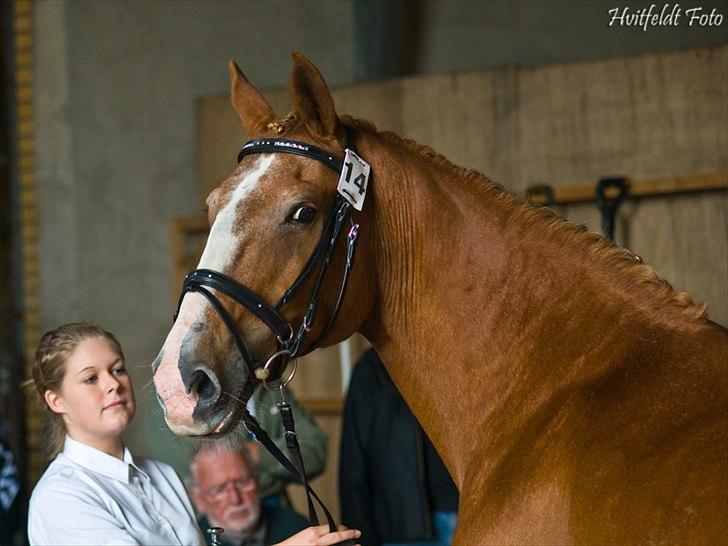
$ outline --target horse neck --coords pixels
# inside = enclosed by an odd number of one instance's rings
[[[462,482],[471,460],[483,458],[473,447],[482,435],[501,436],[529,421],[533,410],[571,386],[608,374],[625,359],[621,358],[649,328],[657,331],[664,326],[657,317],[649,324],[658,304],[646,303],[627,288],[629,281],[617,285],[609,279],[624,272],[613,263],[601,270],[598,258],[587,259],[578,244],[569,243],[569,238],[546,237],[537,220],[518,218],[520,208],[511,196],[492,188],[486,180],[463,181],[454,173],[372,135],[361,144],[362,156],[372,164],[373,215],[369,220],[376,232],[372,245],[378,288],[378,307],[362,330],[383,358],[394,381],[427,432],[458,484]]]

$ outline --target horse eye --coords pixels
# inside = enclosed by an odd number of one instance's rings
[[[305,224],[312,222],[316,215],[317,211],[315,208],[309,205],[301,205],[293,214],[291,218],[295,221]]]

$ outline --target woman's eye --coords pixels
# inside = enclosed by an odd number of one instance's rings
[[[95,381],[97,377],[94,375],[92,376],[90,376],[84,379],[83,382],[87,384],[91,384]]]
[[[125,375],[126,373],[126,368],[124,367],[121,367],[114,369],[114,373],[117,375]]]
[[[309,205],[302,205],[296,209],[291,218],[295,221],[305,224],[312,222],[316,215],[317,211],[315,208]]]

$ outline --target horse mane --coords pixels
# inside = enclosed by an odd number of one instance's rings
[[[340,119],[343,124],[379,137],[426,161],[436,169],[444,171],[464,184],[474,186],[509,215],[520,219],[526,227],[565,246],[582,252],[597,262],[624,272],[628,282],[645,287],[661,302],[677,310],[682,321],[691,322],[707,319],[706,303],[696,303],[689,292],[675,289],[649,265],[644,263],[632,253],[598,234],[590,231],[583,225],[577,225],[561,217],[549,208],[535,205],[525,202],[499,184],[492,181],[477,170],[456,165],[429,146],[420,144],[413,140],[404,138],[391,131],[379,131],[372,122],[343,115]],[[280,121],[280,132],[287,132],[297,119],[290,114]]]

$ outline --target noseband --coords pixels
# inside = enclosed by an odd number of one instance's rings
[[[221,273],[208,269],[197,269],[189,273],[185,278],[174,318],[176,321],[184,296],[189,292],[197,292],[206,298],[221,317],[252,377],[265,381],[278,379],[283,372],[289,360],[309,353],[318,347],[329,332],[340,311],[354,259],[359,226],[351,221],[351,204],[341,192],[337,191],[334,203],[316,247],[296,279],[273,307],[264,299],[244,285]],[[277,351],[261,366],[256,366],[231,316],[212,290],[221,292],[253,314],[271,330],[277,341]],[[319,336],[303,351],[303,344],[314,323],[320,290],[334,251],[347,221],[352,222],[346,238],[347,252],[346,263],[335,307]],[[247,155],[262,153],[286,153],[298,155],[319,161],[338,174],[342,174],[346,167],[351,170],[350,164],[321,149],[295,140],[270,138],[249,140],[238,154],[238,163]],[[318,274],[306,311],[297,330],[280,314],[283,307],[291,301],[304,283],[314,272],[319,265]],[[347,130],[347,150],[354,149]]]

